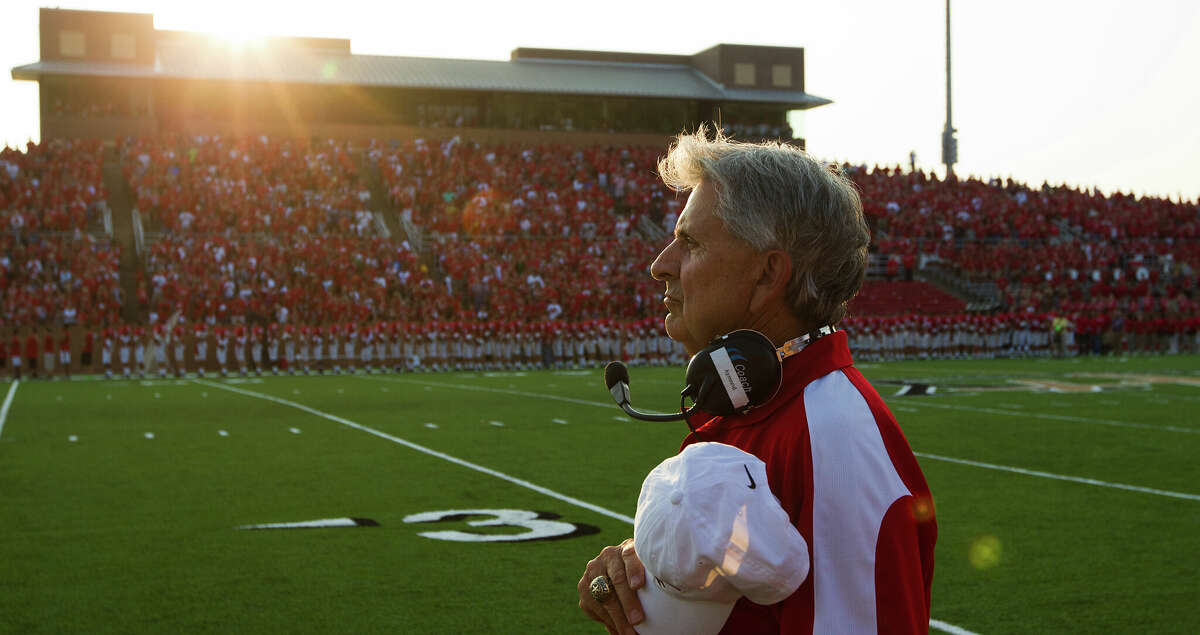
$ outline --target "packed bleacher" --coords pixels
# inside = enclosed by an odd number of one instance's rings
[[[118,277],[119,246],[100,233],[106,194],[101,173],[103,147],[97,142],[55,141],[38,144],[29,142],[24,150],[6,147],[0,153],[0,323],[14,329],[47,324],[74,324],[97,325],[117,322],[122,301]]]
[[[485,145],[462,139],[354,146],[346,142],[167,135],[119,143],[120,164],[150,238],[136,279],[138,320],[152,330],[174,317],[180,324],[269,333],[331,333],[391,331],[448,342],[441,368],[561,361],[578,341],[574,364],[602,357],[602,351],[677,362],[680,352],[666,343],[654,354],[648,342],[661,335],[661,285],[648,277],[649,263],[664,244],[686,199],[667,190],[654,175],[660,148]],[[872,257],[883,264],[852,304],[845,327],[866,359],[1196,351],[1200,210],[1192,203],[1047,186],[1036,188],[1006,180],[942,179],[921,172],[843,165],[858,186],[873,233]],[[0,268],[4,323],[16,327],[73,324],[118,327],[122,299],[117,272],[118,248],[96,233],[98,210],[105,198],[99,144],[56,142],[0,153]],[[928,271],[994,289],[997,310],[970,313],[966,303],[927,281]],[[380,206],[416,235],[384,237],[370,204],[369,172],[376,170],[385,200]],[[538,342],[537,351],[503,353],[505,340]]]

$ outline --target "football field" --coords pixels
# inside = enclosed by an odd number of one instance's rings
[[[544,633],[604,632],[577,609],[575,586],[584,566],[601,548],[630,536],[635,503],[644,474],[677,449],[686,425],[631,421],[612,403],[598,370],[314,377],[0,383],[0,633],[257,632]],[[1014,360],[859,364],[896,414],[933,491],[939,526],[932,606],[933,630],[952,633],[1197,633],[1200,621],[1200,356],[1058,360]],[[677,407],[682,368],[632,369],[635,405],[665,412]]]

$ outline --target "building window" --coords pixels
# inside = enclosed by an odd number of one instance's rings
[[[741,86],[752,86],[756,84],[755,71],[755,65],[752,63],[734,63],[734,84]]]
[[[792,67],[789,65],[781,65],[777,64],[772,66],[772,86],[780,88],[788,88],[792,87]]]
[[[74,31],[64,30],[60,32],[60,55],[67,57],[83,57],[85,54],[85,38],[83,33],[79,31]]]
[[[136,58],[136,38],[132,35],[119,33],[111,35],[111,58],[118,59],[129,60]]]

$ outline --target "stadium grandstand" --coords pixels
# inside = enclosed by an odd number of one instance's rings
[[[709,123],[736,139],[804,144],[788,126],[788,113],[833,103],[804,91],[804,49],[720,44],[690,56],[516,48],[508,62],[354,55],[345,39],[281,38],[235,50],[201,34],[156,30],[149,14],[42,9],[40,61],[11,69],[13,78],[39,83],[42,142],[0,153],[0,338],[9,359],[66,349],[73,363],[26,365],[25,373],[334,372],[596,365],[617,357],[648,364],[681,363],[685,353],[660,330],[660,285],[648,278],[648,265],[671,231],[684,203],[655,178],[655,162],[674,133]],[[894,166],[835,165],[858,184],[873,234],[869,280],[843,324],[864,359],[945,358],[1198,351],[1196,292],[1200,248],[1196,204],[1089,190],[937,175]]]

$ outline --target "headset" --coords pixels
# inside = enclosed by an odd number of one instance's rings
[[[629,371],[622,362],[613,361],[606,366],[604,376],[606,386],[616,403],[631,417],[646,421],[668,421],[685,420],[699,410],[714,416],[746,413],[769,402],[779,391],[782,381],[782,360],[798,353],[810,343],[835,331],[833,326],[824,326],[788,341],[778,348],[762,333],[747,329],[736,330],[713,340],[690,359],[685,376],[685,387],[680,394],[680,412],[673,414],[653,414],[637,411],[630,405]],[[690,398],[694,404],[689,408],[685,407],[685,400]]]

